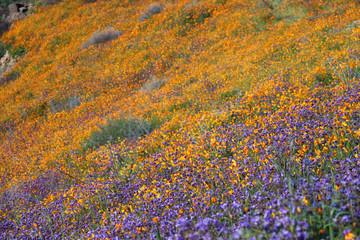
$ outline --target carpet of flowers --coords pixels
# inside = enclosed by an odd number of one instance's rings
[[[164,3],[162,12],[138,23],[138,17],[150,3],[138,1],[101,1],[85,4],[80,1],[66,1],[39,11],[22,21],[1,38],[3,42],[25,46],[27,53],[13,69],[21,77],[0,88],[1,131],[0,168],[0,239],[355,239],[360,237],[360,83],[358,60],[360,56],[360,28],[353,24],[359,17],[357,3],[348,1],[283,1],[283,5],[270,7],[263,4],[273,1],[171,1]],[[134,139],[122,139],[95,149],[81,149],[85,141],[108,117],[131,116],[143,119],[155,119],[162,123],[150,134]],[[96,29],[96,23],[104,29],[110,26],[123,31],[118,39],[82,50],[82,45]],[[164,80],[152,89],[150,81],[159,78]]]

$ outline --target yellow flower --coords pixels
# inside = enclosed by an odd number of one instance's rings
[[[302,201],[303,201],[306,206],[310,205],[309,204],[308,200],[307,200],[305,196]]]
[[[159,221],[159,218],[158,217],[154,217],[152,220],[156,223],[160,222]]]
[[[345,236],[345,238],[343,239],[348,240],[353,240],[354,238],[354,234],[352,232],[348,232]]]
[[[354,132],[357,136],[360,136],[360,127],[358,130]]]

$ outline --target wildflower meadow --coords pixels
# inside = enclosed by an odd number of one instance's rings
[[[0,56],[7,51],[16,61],[15,65],[0,74],[0,239],[265,239],[360,239],[360,2],[355,0],[204,0],[68,0],[58,1],[32,0],[33,7],[24,19],[15,22],[0,38]]]

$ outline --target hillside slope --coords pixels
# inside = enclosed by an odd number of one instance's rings
[[[11,71],[4,74],[11,80],[0,86],[0,191],[0,239],[54,238],[197,239],[262,237],[266,239],[335,239],[360,237],[360,181],[359,137],[360,133],[359,57],[360,17],[358,1],[253,0],[165,1],[155,4],[151,1],[119,0],[89,2],[77,0],[60,2],[54,5],[40,8],[25,19],[15,23],[12,29],[1,37],[1,41],[22,57]]]

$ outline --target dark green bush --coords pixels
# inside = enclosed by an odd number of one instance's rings
[[[41,101],[41,102],[34,106],[30,108],[26,111],[26,113],[25,117],[33,117],[35,118],[44,116],[46,114],[48,106],[48,103],[45,101]]]
[[[0,7],[6,8],[7,6],[13,3],[17,3],[19,1],[13,0],[0,0]]]
[[[206,19],[211,17],[213,13],[211,9],[207,9],[207,8],[200,5],[196,1],[185,6],[178,19],[178,24],[182,27],[179,32],[180,37],[181,36],[185,36],[189,30],[195,26],[195,25],[204,23]]]
[[[334,81],[334,79],[331,73],[326,73],[322,74],[318,74],[316,77],[316,81],[322,85],[328,86],[329,85]]]
[[[7,45],[6,48],[9,52],[9,53],[12,58],[16,58],[26,54],[26,51],[24,47],[20,46],[12,48],[12,46],[11,45]]]

